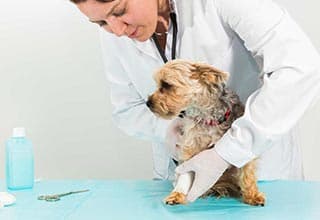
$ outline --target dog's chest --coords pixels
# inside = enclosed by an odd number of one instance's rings
[[[183,129],[182,128],[183,134],[179,144],[179,160],[185,161],[189,159],[196,154],[202,151],[211,147],[221,138],[222,134],[220,130],[217,126],[209,126],[202,123],[197,123],[193,120],[185,119]]]

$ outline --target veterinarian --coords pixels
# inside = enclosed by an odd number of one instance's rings
[[[101,38],[106,70],[111,89],[111,100],[114,107],[113,118],[116,125],[129,135],[153,141],[154,178],[166,179],[171,178],[174,172],[175,166],[165,144],[177,138],[175,131],[179,124],[178,120],[168,121],[158,118],[150,112],[145,103],[148,97],[156,88],[152,75],[158,69],[168,60],[179,58],[205,62],[230,73],[228,86],[237,93],[246,105],[244,116],[236,120],[231,128],[213,148],[202,152],[176,168],[176,173],[195,172],[195,181],[186,199],[193,201],[214,184],[230,164],[239,167],[258,157],[258,178],[266,180],[279,179],[303,179],[302,160],[296,132],[296,123],[315,100],[320,88],[320,58],[309,39],[292,19],[288,12],[270,0],[243,0],[239,1],[229,0],[71,0],[90,21],[101,26]]]

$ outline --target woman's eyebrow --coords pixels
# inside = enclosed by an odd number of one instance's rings
[[[122,0],[118,1],[118,3],[114,5],[106,15],[106,18],[111,15],[115,8],[119,5],[120,5],[121,1]]]
[[[110,16],[111,13],[112,15],[112,13],[116,7],[120,4],[121,1],[118,1],[118,3],[112,6],[112,7],[106,15],[105,18],[106,16],[106,18]],[[98,21],[93,20],[89,20],[90,22],[97,23],[101,21],[102,20],[96,20]]]

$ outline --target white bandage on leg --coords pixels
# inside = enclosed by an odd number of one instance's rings
[[[187,195],[192,185],[194,177],[194,174],[191,172],[189,172],[184,174],[178,175],[175,186],[173,192],[179,192],[184,194]]]

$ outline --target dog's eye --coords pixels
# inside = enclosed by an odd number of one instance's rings
[[[161,82],[161,87],[164,89],[170,89],[171,87],[172,86],[168,83],[164,81]]]

